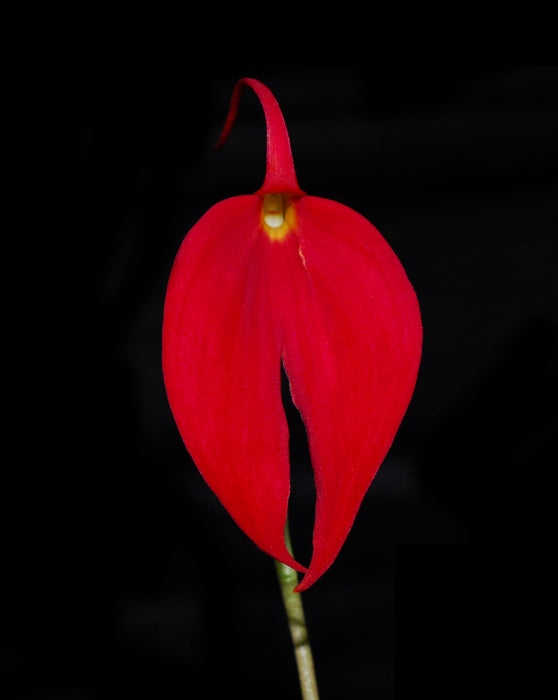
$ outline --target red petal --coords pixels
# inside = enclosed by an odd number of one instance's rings
[[[296,201],[297,232],[286,239],[298,264],[289,264],[289,274],[284,281],[284,336],[283,361],[290,380],[292,397],[300,411],[306,426],[316,482],[317,496],[312,560],[307,573],[297,590],[305,590],[332,564],[348,534],[363,498],[391,444],[409,403],[415,384],[421,353],[422,325],[416,296],[397,257],[373,225],[351,209],[334,201],[308,196]]]
[[[261,198],[255,194],[228,199],[212,207],[187,235],[179,251],[170,277],[165,304],[163,332],[163,370],[170,406],[182,437],[196,465],[211,488],[243,531],[267,553],[300,571],[305,571],[286,550],[284,537],[289,491],[288,429],[281,400],[280,382],[281,342],[277,299],[273,292],[289,281],[277,279],[271,255],[273,246],[260,228]]]

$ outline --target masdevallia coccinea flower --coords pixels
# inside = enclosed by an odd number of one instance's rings
[[[264,185],[255,193],[230,198],[213,205],[187,234],[175,258],[166,293],[163,328],[163,373],[170,406],[184,443],[203,477],[242,530],[265,552],[306,575],[295,590],[304,591],[332,565],[349,532],[363,498],[393,440],[413,393],[421,355],[422,327],[417,298],[399,260],[375,227],[355,211],[337,202],[305,194],[297,183],[287,130],[278,104],[269,89],[256,79],[244,78],[237,83],[219,145],[224,143],[234,122],[243,86],[251,87],[262,103],[267,126],[267,164]],[[316,486],[316,504],[312,557],[308,569],[295,560],[287,549],[284,536],[290,487],[289,433],[281,397],[281,363],[289,379],[291,395],[305,423]]]

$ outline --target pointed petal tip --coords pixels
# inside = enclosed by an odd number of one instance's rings
[[[309,589],[316,581],[317,577],[305,575],[297,586],[293,590],[294,593],[301,593]]]
[[[276,555],[274,558],[281,563],[305,575],[308,569],[293,558],[287,550],[285,550],[285,555],[279,556]]]
[[[308,568],[304,570],[304,576],[295,588],[293,592],[301,593],[307,590],[314,585],[329,568],[333,560],[329,564],[321,566],[317,566],[315,562],[311,562]]]
[[[294,592],[301,593],[307,590],[315,584],[327,571],[336,559],[337,554],[329,559],[328,563],[317,564],[315,559],[310,563],[309,567],[305,570],[305,574],[294,590]]]

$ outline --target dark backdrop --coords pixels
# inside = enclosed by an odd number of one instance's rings
[[[395,673],[405,676],[410,648],[396,643],[409,637],[408,592],[446,570],[445,589],[459,591],[463,577],[446,575],[451,561],[466,561],[470,577],[489,547],[489,567],[478,571],[486,581],[506,551],[505,586],[515,592],[526,550],[530,596],[537,596],[541,565],[553,552],[558,526],[552,480],[556,465],[557,322],[556,265],[557,240],[558,68],[358,65],[342,67],[235,65],[217,72],[140,67],[132,62],[109,70],[66,64],[63,72],[37,64],[24,81],[7,68],[4,76],[2,148],[5,389],[3,480],[3,580],[9,585],[2,602],[0,694],[4,698],[202,697],[296,697],[296,673],[271,562],[239,531],[202,481],[181,443],[166,402],[160,367],[160,336],[165,285],[178,245],[194,222],[220,198],[256,191],[264,180],[266,126],[256,97],[247,90],[228,146],[218,155],[213,150],[236,78],[246,75],[262,80],[274,91],[288,123],[299,182],[306,192],[344,202],[372,220],[398,254],[416,290],[424,321],[424,354],[415,396],[391,451],[364,502],[351,535],[332,569],[304,596],[323,698],[393,698]],[[302,427],[291,410],[294,539],[301,558],[308,557],[313,491]],[[480,603],[492,605],[495,589],[476,585]],[[427,654],[420,633],[410,655]]]

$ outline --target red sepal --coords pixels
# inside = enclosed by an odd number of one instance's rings
[[[187,449],[210,487],[237,523],[257,545],[274,557],[301,571],[306,569],[295,562],[286,549],[284,535],[290,485],[288,446],[288,429],[280,395],[281,331],[277,322],[272,281],[275,269],[270,246],[259,225],[261,198],[255,194],[231,198],[214,205],[188,233],[176,257],[167,288],[163,329],[163,369],[168,398],[176,422]]]
[[[422,325],[416,296],[398,259],[385,240],[370,222],[350,208],[330,200],[306,196],[296,202],[297,232],[288,242],[292,249],[289,264],[285,269],[282,357],[295,405],[299,408],[306,427],[315,477],[317,494],[312,559],[307,573],[297,590],[304,590],[323,574],[335,559],[349,532],[366,491],[391,445],[413,393],[421,355]]]
[[[299,571],[306,571],[287,551],[284,538],[289,492],[288,429],[281,400],[280,369],[282,361],[291,384],[291,393],[306,426],[316,482],[317,500],[311,564],[297,590],[306,590],[332,564],[348,534],[364,496],[390,446],[409,403],[414,387],[421,355],[422,327],[417,298],[396,255],[372,224],[352,210],[334,201],[304,195],[297,183],[285,123],[273,94],[259,82],[245,77],[237,84],[219,146],[226,140],[236,114],[241,89],[245,84],[255,90],[263,105],[268,131],[267,171],[263,187],[256,194],[231,198],[212,207],[189,232],[177,255],[167,288],[163,332],[163,370],[170,405],[184,442],[204,478],[238,524],[260,548]],[[266,227],[264,214],[284,211],[284,225]],[[287,193],[288,197],[268,200],[274,193]]]

